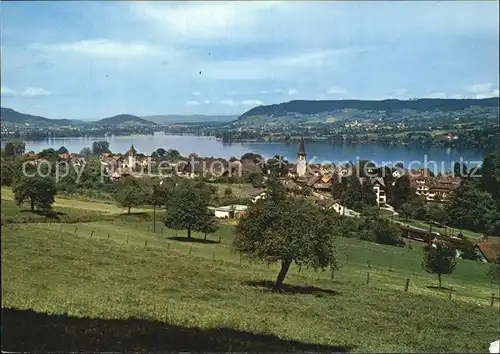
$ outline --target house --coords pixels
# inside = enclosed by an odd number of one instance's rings
[[[318,180],[312,185],[313,189],[321,191],[321,190],[325,191],[330,191],[332,187],[332,177],[328,176],[324,176],[320,178],[318,176]]]
[[[248,208],[248,206],[244,205],[229,205],[227,206],[219,207],[214,210],[216,219],[217,218],[222,218],[229,219],[238,218],[243,215],[244,215]]]
[[[262,190],[250,194],[249,196],[252,203],[256,203],[258,201],[262,199],[266,199],[268,197],[268,193],[266,191]]]
[[[335,203],[336,202],[332,199],[326,198],[322,199],[320,199],[316,200],[316,205],[320,208],[326,210],[330,210],[328,209],[332,208]]]
[[[458,177],[454,177],[450,175],[435,177],[431,176],[425,178],[423,174],[420,174],[416,176],[410,175],[410,183],[411,187],[415,189],[417,195],[422,197],[429,201],[434,201],[443,200],[450,197],[454,190],[459,187],[460,183],[460,179]]]
[[[344,216],[353,217],[359,218],[361,214],[351,209],[345,207],[341,205],[337,202],[336,202],[328,209],[332,209],[339,214]]]
[[[482,262],[494,262],[500,255],[500,238],[495,237],[489,238],[484,236],[482,240],[475,244],[475,249],[477,253],[481,258]]]
[[[208,158],[206,159],[201,159],[197,161],[190,161],[183,166],[182,172],[189,174],[191,178],[203,176],[218,177],[227,176],[230,172],[228,160],[212,158]]]
[[[376,197],[376,201],[378,206],[383,206],[385,205],[387,200],[386,199],[385,186],[383,178],[379,177],[374,177],[376,178],[371,178],[369,179],[373,186],[373,189]],[[360,184],[362,184],[365,178],[369,178],[367,177],[360,177],[359,180]]]

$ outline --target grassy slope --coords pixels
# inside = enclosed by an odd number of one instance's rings
[[[41,321],[35,332],[51,350],[74,350],[74,340],[80,348],[90,350],[97,348],[111,350],[133,349],[220,350],[279,350],[283,348],[309,350],[398,351],[484,351],[490,342],[498,338],[498,306],[490,308],[488,298],[493,290],[485,275],[488,265],[469,261],[460,261],[454,274],[444,277],[445,286],[454,286],[453,300],[447,298],[448,293],[426,288],[436,284],[436,279],[421,270],[418,244],[414,242],[412,250],[374,244],[352,239],[338,239],[338,250],[341,267],[332,282],[328,273],[293,267],[285,282],[294,285],[307,285],[333,291],[337,294],[311,289],[291,288],[312,294],[276,294],[268,292],[266,287],[247,284],[274,279],[278,270],[276,266],[250,262],[233,253],[230,246],[233,236],[233,225],[222,224],[217,234],[209,236],[209,240],[216,241],[221,237],[221,243],[187,243],[175,238],[175,231],[164,229],[157,222],[157,233],[152,232],[152,222],[144,219],[144,215],[116,216],[116,220],[69,224],[30,223],[2,226],[2,307],[19,309],[5,314],[11,326],[5,325],[5,337],[21,338],[34,328],[26,328],[26,322]],[[56,205],[70,213],[81,211],[111,214],[117,210],[108,204],[83,202],[70,204],[58,198]],[[333,346],[328,348],[301,347],[296,344],[289,344],[291,340]],[[78,317],[97,318],[99,323],[54,316],[59,314]],[[164,341],[141,340],[144,332],[152,333]],[[58,339],[51,342],[53,326],[61,326]],[[24,308],[45,314],[42,320],[34,318]],[[406,277],[411,279],[409,293],[402,291]],[[209,328],[229,328],[225,336]],[[365,285],[368,268],[370,272],[370,285]],[[146,319],[139,323],[131,321],[131,317]],[[268,337],[254,337],[249,333],[261,333]],[[13,214],[17,207],[2,208]],[[193,333],[191,327],[201,327],[201,332]],[[26,341],[24,347],[11,349],[31,349]],[[147,320],[161,321],[161,325]]]
[[[299,275],[295,268],[287,279],[288,284],[311,285],[336,292],[317,291],[312,294],[271,294],[266,288],[247,284],[275,278],[277,268],[245,261],[241,266],[237,256],[232,257],[223,245],[193,245],[193,251],[189,252],[190,244],[170,241],[175,245],[168,249],[155,245],[146,247],[138,242],[129,244],[76,236],[69,232],[48,229],[49,225],[17,225],[4,226],[2,241],[2,307],[33,310],[40,313],[104,319],[127,319],[133,317],[160,321],[172,325],[205,329],[221,327],[242,331],[276,336],[282,339],[333,346],[341,346],[355,351],[481,351],[498,336],[496,324],[498,310],[457,299],[449,301],[444,294],[427,294],[413,287],[405,294],[400,287],[386,282],[387,275],[380,271],[373,284],[368,286],[356,274],[355,267],[343,270],[333,283],[326,275],[318,279],[316,273],[303,270]],[[99,343],[101,349],[118,349],[119,343]],[[89,336],[85,329],[77,325],[78,336]],[[214,262],[209,250],[219,249]],[[475,341],[469,340],[472,333]]]

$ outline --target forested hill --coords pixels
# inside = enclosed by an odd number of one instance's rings
[[[53,119],[22,113],[6,107],[1,107],[1,111],[0,115],[2,123],[27,124],[36,124],[65,125],[70,124],[74,121],[67,119]]]
[[[419,112],[439,110],[445,112],[463,110],[472,106],[487,107],[499,107],[499,97],[482,99],[427,99],[403,100],[391,99],[378,101],[360,100],[296,100],[278,104],[259,106],[251,109],[240,116],[237,120],[243,120],[248,117],[257,116],[281,117],[291,114],[311,115],[341,110],[352,109],[362,111],[392,111],[411,110]]]
[[[156,125],[156,123],[150,121],[133,115],[125,114],[121,114],[111,117],[102,119],[97,121],[96,123],[103,125],[114,125],[131,124],[154,125]]]

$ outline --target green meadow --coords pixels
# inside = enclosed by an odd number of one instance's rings
[[[270,286],[278,272],[278,266],[249,260],[231,250],[234,227],[230,222],[221,223],[217,233],[210,235],[194,234],[195,242],[186,242],[185,233],[167,229],[161,224],[162,212],[158,212],[155,228],[150,209],[141,209],[131,215],[124,215],[121,209],[109,204],[58,198],[54,206],[59,218],[47,220],[14,204],[11,196],[2,194],[2,349],[10,351],[47,350],[54,351],[143,351],[162,350],[205,351],[327,351],[350,352],[488,352],[489,343],[500,337],[498,323],[499,311],[498,300],[491,306],[492,293],[499,297],[498,285],[490,284],[487,275],[489,264],[460,260],[454,273],[443,277],[444,289],[436,289],[437,279],[420,268],[421,244],[414,242],[404,248],[381,245],[347,238],[337,238],[338,270],[333,273],[293,266],[285,280],[286,287],[283,293],[272,292]],[[17,218],[17,222],[4,223],[6,217]],[[76,218],[87,215],[83,223]]]

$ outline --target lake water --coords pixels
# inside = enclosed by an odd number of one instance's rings
[[[38,152],[47,148],[59,149],[63,145],[71,152],[77,153],[86,147],[92,148],[92,142],[105,140],[110,143],[110,148],[113,153],[125,153],[133,143],[138,152],[148,155],[159,148],[178,150],[184,156],[194,153],[203,157],[218,157],[222,158],[239,157],[248,152],[258,153],[266,157],[270,157],[276,154],[282,155],[290,161],[295,161],[298,148],[298,143],[237,143],[227,144],[210,137],[205,137],[184,135],[180,136],[157,133],[147,136],[142,135],[92,138],[60,138],[38,141],[26,141],[26,152],[31,150]],[[325,142],[311,142],[305,141],[308,162],[314,157],[317,164],[329,161],[336,163],[340,162],[363,160],[372,160],[377,164],[403,162],[405,167],[414,168],[428,167],[434,171],[451,171],[454,162],[462,158],[468,166],[474,166],[480,163],[484,156],[484,152],[477,150],[461,150],[432,147],[421,147],[395,146],[374,144],[352,145],[353,144],[335,145]],[[433,165],[432,161],[437,162],[437,168]],[[424,166],[426,160],[428,166]]]

